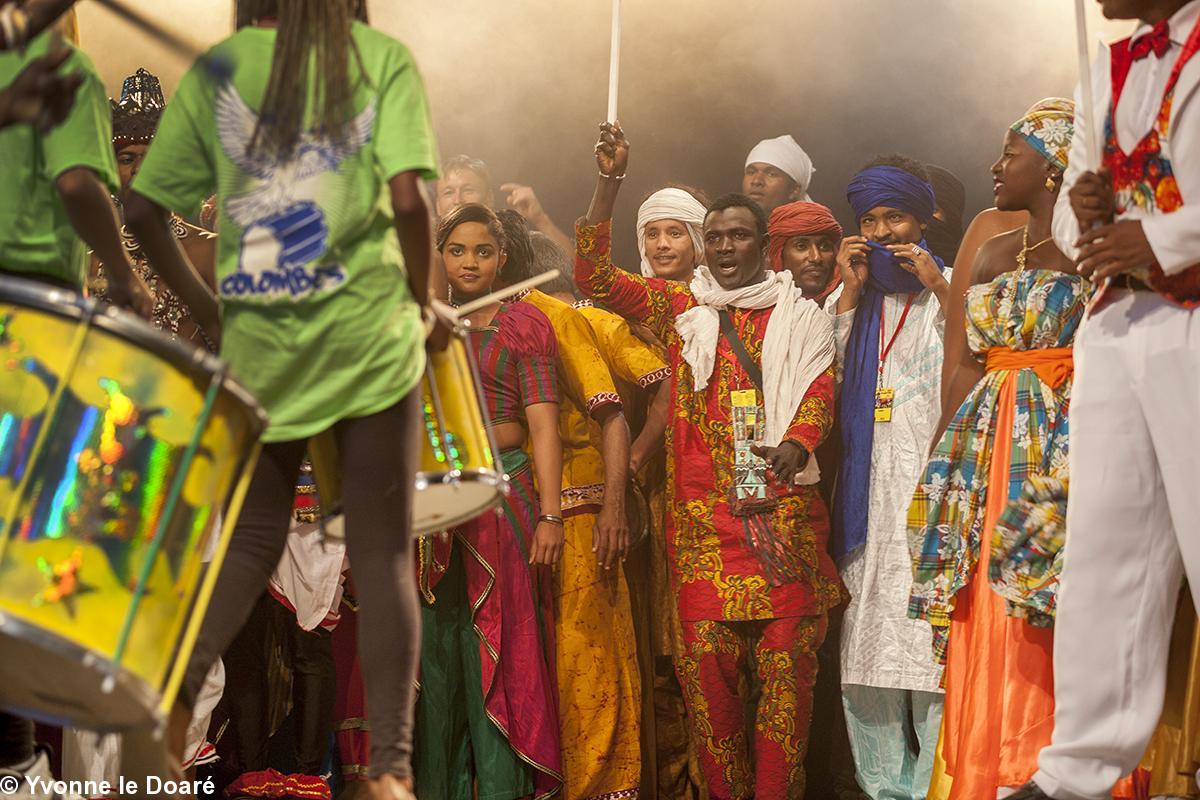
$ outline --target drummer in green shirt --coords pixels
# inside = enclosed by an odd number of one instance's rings
[[[239,380],[256,396],[271,417],[263,448],[187,673],[172,728],[178,733],[208,668],[236,635],[282,554],[299,470],[308,439],[332,427],[339,451],[348,547],[361,607],[360,652],[371,725],[370,788],[376,800],[411,797],[412,690],[418,661],[418,613],[409,525],[418,443],[425,334],[422,313],[429,303],[432,266],[430,218],[419,182],[436,178],[436,150],[422,80],[407,47],[353,19],[354,0],[246,0],[250,24],[212,49],[181,79],[125,203],[126,219],[153,266],[191,309]],[[167,210],[193,212],[214,189],[220,211],[215,298],[188,263],[167,225]]]
[[[63,70],[80,76],[73,103],[60,123],[46,132],[28,123],[10,125],[0,130],[0,239],[0,274],[39,281],[80,292],[83,285],[89,247],[107,263],[116,263],[114,303],[131,308],[148,317],[153,302],[145,286],[134,274],[122,245],[117,214],[110,193],[118,188],[117,173],[112,153],[110,114],[106,91],[90,60],[79,50],[49,31],[34,38],[24,52],[0,51],[0,91],[14,85],[23,71],[58,47],[67,49]]]
[[[145,286],[135,277],[122,245],[109,188],[116,186],[116,171],[109,142],[111,135],[107,95],[88,57],[69,44],[53,44],[54,34],[48,32],[36,37],[22,53],[0,50],[0,204],[0,283],[8,276],[32,280],[80,292],[87,256],[84,242],[118,264],[116,301],[149,315],[153,303]],[[50,780],[49,762],[44,752],[35,751],[33,723],[0,710],[0,772]],[[67,75],[57,71],[65,65]]]

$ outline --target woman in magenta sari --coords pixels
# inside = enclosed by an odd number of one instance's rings
[[[562,772],[551,655],[554,651],[549,571],[561,555],[563,536],[560,495],[562,449],[558,431],[558,401],[555,368],[557,345],[550,322],[529,303],[492,304],[469,314],[469,345],[478,360],[490,428],[511,489],[498,513],[487,512],[444,537],[421,540],[421,587],[424,598],[421,686],[416,715],[414,767],[417,796],[458,800],[546,797],[560,789]],[[470,203],[453,209],[439,224],[436,243],[445,263],[453,303],[462,303],[487,295],[505,259],[503,231],[492,210]]]

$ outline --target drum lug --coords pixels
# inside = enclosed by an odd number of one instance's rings
[[[111,695],[114,691],[116,687],[116,674],[113,670],[104,668],[105,665],[91,652],[86,652],[83,658],[83,664],[86,670],[95,670],[103,672],[103,677],[100,684],[100,692],[106,695]]]

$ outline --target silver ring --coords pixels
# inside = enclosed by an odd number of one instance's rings
[[[923,252],[921,248],[917,245],[913,245],[912,250],[913,255],[919,256]]]

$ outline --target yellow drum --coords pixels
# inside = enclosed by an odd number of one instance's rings
[[[227,375],[217,358],[167,338],[132,316],[58,290],[19,280],[0,279],[0,653],[0,707],[41,720],[100,730],[118,730],[156,721],[173,701],[255,460],[266,417],[253,398]],[[216,554],[206,573],[201,560],[215,547]],[[214,523],[226,508],[223,533]]]
[[[447,530],[472,519],[498,503],[508,488],[507,479],[497,468],[494,458],[495,448],[486,424],[478,371],[464,332],[458,330],[445,351],[429,355],[423,385],[421,460],[416,477],[416,493],[413,503],[412,532],[415,537]],[[331,430],[310,438],[308,449],[317,491],[321,498],[321,514],[326,519],[341,513],[341,476],[337,446]],[[327,532],[331,537],[337,538],[336,532]]]
[[[486,424],[478,370],[464,332],[458,331],[445,351],[430,356],[423,388],[423,418],[422,457],[416,481],[417,494],[414,501],[413,530],[417,536],[448,529],[474,518],[500,501],[502,493],[507,491],[507,480],[498,469],[494,459],[495,448]]]

